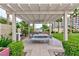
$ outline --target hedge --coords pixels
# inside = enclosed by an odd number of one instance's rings
[[[65,42],[64,40],[63,44],[65,51],[65,55],[72,56],[79,56],[79,40],[72,40],[70,41]]]
[[[23,54],[24,45],[23,44],[21,41],[16,41],[18,42],[13,42],[8,45],[8,46],[10,49],[10,55],[13,56],[22,56]]]
[[[68,37],[69,35],[68,41],[64,41],[63,36],[63,34],[61,33],[54,33],[53,36],[58,39],[62,41],[64,49],[65,49],[65,55],[68,56],[79,56],[79,33],[69,33]]]

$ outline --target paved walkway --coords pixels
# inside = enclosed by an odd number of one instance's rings
[[[24,47],[25,45],[24,51],[26,52],[26,56],[54,56],[58,55],[59,56],[64,55],[64,51],[61,41],[58,40],[54,38],[53,39],[48,42],[50,43],[38,43],[32,42],[28,37],[27,39],[23,41],[24,43]]]

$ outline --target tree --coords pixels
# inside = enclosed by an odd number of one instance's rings
[[[62,22],[62,18],[57,19],[56,21],[58,24],[58,33],[60,29],[60,22]]]
[[[73,28],[72,23],[72,18],[73,14],[70,14],[70,31],[72,34],[72,26]]]
[[[25,37],[28,33],[28,24],[26,22],[22,21],[18,23],[16,23],[17,30],[19,28],[20,28],[23,35],[24,33]]]
[[[41,28],[43,32],[49,31],[49,27],[47,25],[43,24]]]
[[[77,17],[79,14],[79,9],[77,7],[72,14],[73,17],[75,17],[75,23],[77,19]],[[75,25],[75,32],[76,30],[76,23]]]
[[[34,32],[33,26],[29,26],[30,28],[30,33]]]
[[[3,24],[7,24],[7,19],[3,17],[0,17],[0,23]]]

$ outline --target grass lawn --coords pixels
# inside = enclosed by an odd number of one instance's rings
[[[78,40],[79,38],[79,33],[69,33],[68,36],[68,40]],[[64,40],[64,34],[62,33],[53,33],[53,37],[54,37],[62,41]]]
[[[62,41],[63,41],[63,37],[64,38],[62,33],[53,33],[52,36]]]
[[[53,33],[53,37],[54,37],[62,41],[64,49],[65,49],[65,55],[70,56],[79,56],[79,33],[69,33],[68,36],[68,41],[64,41],[63,34],[61,33]]]

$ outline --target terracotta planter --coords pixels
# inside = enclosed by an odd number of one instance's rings
[[[2,52],[1,50],[0,52],[0,56],[9,56],[9,48],[3,48]]]

